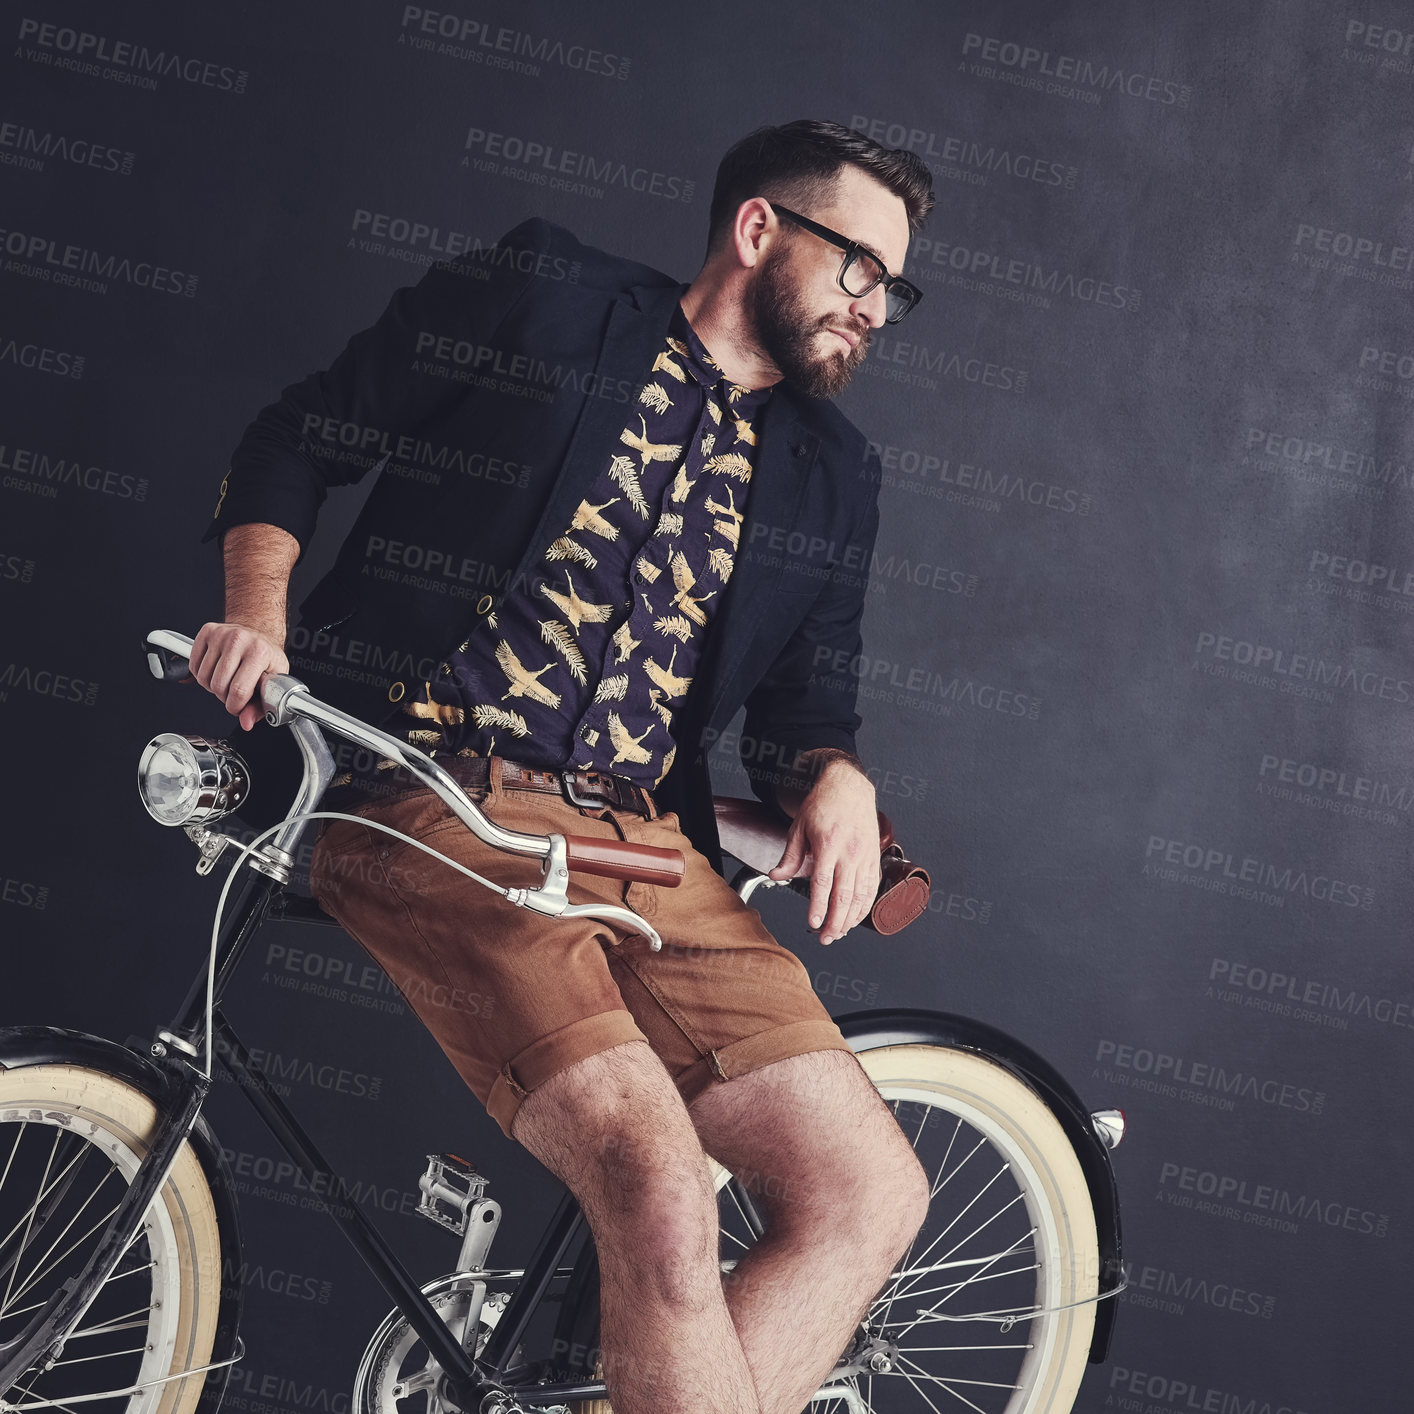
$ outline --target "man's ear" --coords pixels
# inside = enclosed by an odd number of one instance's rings
[[[779,222],[769,203],[763,197],[751,197],[738,207],[732,228],[732,247],[742,268],[753,269],[760,261],[779,228]]]

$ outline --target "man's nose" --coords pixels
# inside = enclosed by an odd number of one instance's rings
[[[887,310],[887,298],[882,284],[877,286],[866,295],[857,297],[853,300],[849,308],[851,314],[864,319],[873,329],[881,328],[885,322],[885,317]]]

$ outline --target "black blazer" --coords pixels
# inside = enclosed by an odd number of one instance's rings
[[[500,243],[431,267],[418,284],[398,290],[377,322],[354,336],[330,367],[288,387],[248,426],[234,454],[206,540],[245,521],[280,525],[306,547],[328,488],[380,474],[331,571],[304,601],[288,645],[293,669],[317,695],[372,723],[385,720],[398,687],[441,672],[445,658],[564,528],[631,416],[685,286],[650,268],[584,245],[567,231],[537,218],[515,228]],[[862,435],[829,401],[812,398],[778,383],[762,415],[736,565],[675,727],[679,754],[654,798],[678,813],[689,839],[721,868],[705,754],[745,703],[740,755],[757,793],[767,799],[771,776],[802,750],[825,745],[855,751],[859,627],[876,530],[879,465]]]

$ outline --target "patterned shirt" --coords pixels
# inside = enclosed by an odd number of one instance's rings
[[[749,390],[724,378],[678,307],[650,379],[591,489],[541,560],[447,660],[451,671],[415,689],[385,729],[436,755],[500,755],[541,767],[591,769],[624,776],[649,789],[665,777],[676,755],[673,720],[690,686],[709,624],[732,573],[754,459],[757,417],[771,389]],[[377,772],[353,780],[365,786]]]

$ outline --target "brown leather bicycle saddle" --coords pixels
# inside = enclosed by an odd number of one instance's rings
[[[722,849],[758,873],[768,873],[781,859],[791,821],[783,813],[754,799],[714,796],[713,803]],[[879,891],[863,925],[881,934],[894,934],[918,917],[927,907],[930,894],[930,878],[927,871],[907,860],[895,839],[892,824],[884,812],[878,812],[882,875]],[[797,881],[808,878],[811,862],[807,857],[805,871],[797,876]]]

